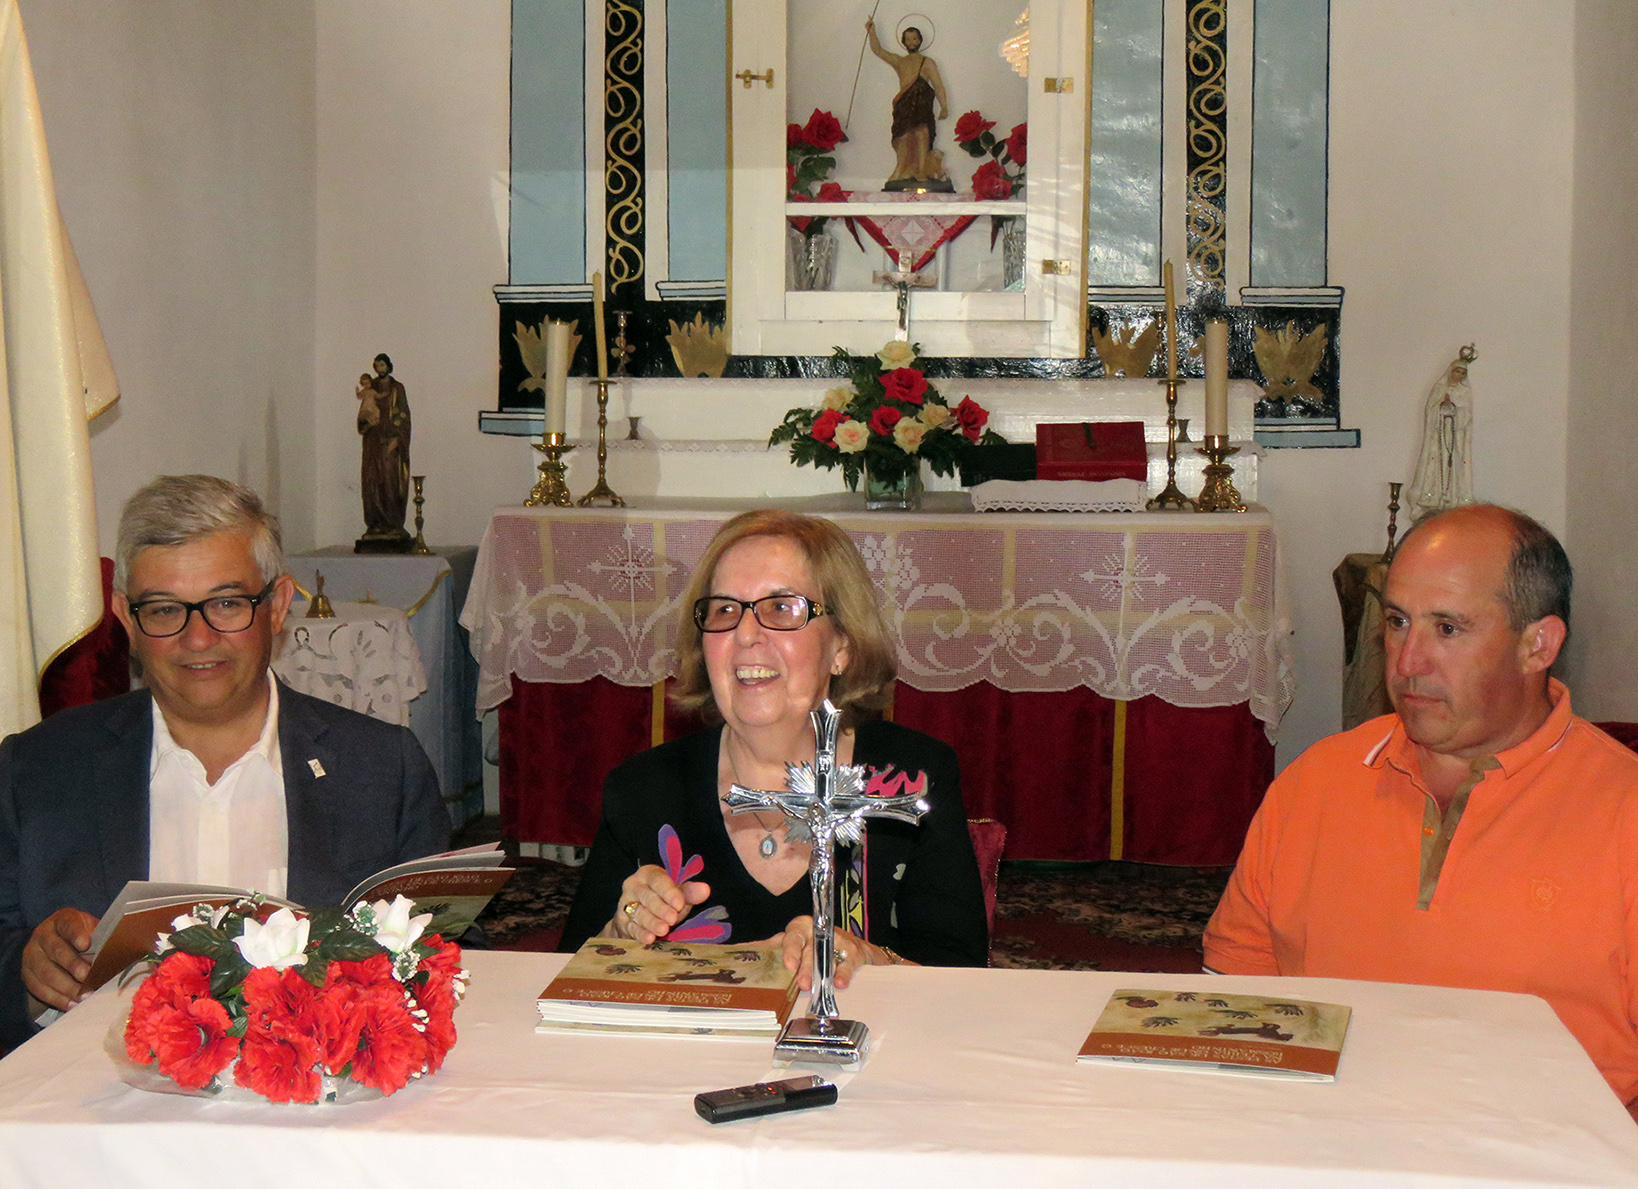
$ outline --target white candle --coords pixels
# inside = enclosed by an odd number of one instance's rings
[[[1205,346],[1205,432],[1207,436],[1228,436],[1228,323],[1223,320],[1211,320],[1206,325]]]
[[[597,375],[600,380],[608,380],[608,355],[606,337],[603,284],[603,280],[600,272],[594,272],[592,279],[595,333],[595,347],[597,358]]]
[[[575,323],[548,320],[546,328],[547,371],[544,416],[544,433],[565,433],[566,425],[566,382],[572,354],[571,339]]]
[[[1173,283],[1173,271],[1172,262],[1168,259],[1163,264],[1163,279],[1165,298],[1166,335],[1167,343],[1167,379],[1175,379],[1177,374],[1177,343],[1176,310]]]

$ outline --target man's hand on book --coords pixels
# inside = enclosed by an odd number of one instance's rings
[[[37,926],[23,952],[21,963],[23,981],[30,998],[31,1016],[38,1016],[46,1007],[65,1011],[77,1003],[82,992],[82,983],[91,970],[85,956],[98,918],[80,910],[66,907],[56,911]]]
[[[646,945],[664,936],[696,906],[704,902],[710,895],[709,884],[691,880],[678,886],[662,867],[652,864],[641,867],[623,882],[618,906],[609,926],[612,935],[639,941]]]

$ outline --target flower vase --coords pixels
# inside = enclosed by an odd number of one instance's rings
[[[793,291],[829,291],[833,286],[837,257],[838,241],[825,229],[813,234],[805,234],[794,227],[787,226],[787,257],[789,289]]]
[[[874,472],[867,461],[864,474],[865,488],[865,507],[870,510],[914,511],[921,509],[923,492],[919,460],[912,460],[909,468],[899,475],[890,478],[881,476]]]
[[[1017,217],[1010,217],[1002,234],[1003,274],[1004,289],[1008,291],[1022,291],[1024,286],[1026,255],[1026,234],[1025,219]]]

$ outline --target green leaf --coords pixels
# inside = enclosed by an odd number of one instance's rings
[[[184,953],[210,958],[214,963],[238,954],[237,948],[223,931],[201,924],[172,933],[170,940],[172,948]]]
[[[211,996],[220,1001],[225,1001],[226,997],[237,989],[253,968],[238,952],[236,947],[230,947],[233,951],[231,955],[217,959],[210,980]]]
[[[297,968],[302,978],[316,988],[322,988],[326,978],[328,961],[316,953],[310,953],[303,964]]]

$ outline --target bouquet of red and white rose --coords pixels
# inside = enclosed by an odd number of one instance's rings
[[[218,908],[203,903],[173,922],[174,932],[157,939],[153,969],[134,995],[124,1031],[125,1052],[138,1066],[151,1066],[184,1090],[213,1093],[232,1083],[280,1104],[318,1102],[327,1078],[355,1082],[390,1095],[416,1077],[437,1071],[456,1038],[452,1012],[466,991],[459,947],[437,935],[421,936],[432,914],[411,915],[415,904],[400,895],[395,899],[303,914],[250,900]]]
[[[857,357],[838,346],[834,355],[848,370],[852,385],[830,388],[818,409],[791,408],[770,436],[770,446],[789,441],[793,463],[827,468],[842,467],[847,484],[855,490],[866,467],[875,478],[891,483],[911,472],[923,458],[937,475],[952,475],[965,452],[978,444],[993,445],[1005,440],[987,427],[989,413],[967,395],[952,409],[916,366],[920,348],[907,342],[892,339],[874,356]]]

